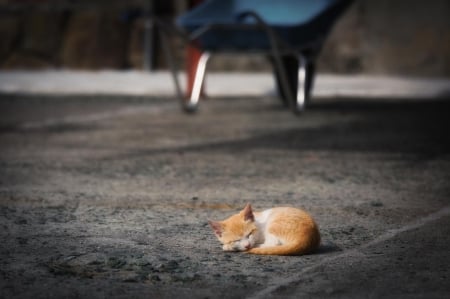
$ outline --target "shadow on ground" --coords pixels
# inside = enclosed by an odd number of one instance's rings
[[[225,99],[205,101],[196,115],[184,115],[173,100],[125,97],[49,97],[1,95],[0,100],[0,246],[0,291],[6,298],[88,298],[209,297],[240,298],[255,294],[269,286],[286,286],[278,293],[289,298],[308,296],[365,297],[375,287],[380,295],[396,287],[390,280],[372,279],[388,272],[392,281],[398,281],[412,289],[422,288],[421,297],[449,294],[441,278],[449,273],[437,264],[450,258],[443,250],[449,239],[445,229],[435,254],[431,248],[440,232],[440,226],[427,226],[360,249],[378,237],[447,206],[450,193],[450,104],[450,100],[317,99],[303,115],[296,117],[269,99]],[[240,209],[248,201],[261,210],[278,204],[303,207],[314,215],[321,228],[323,243],[318,253],[299,257],[271,257],[223,253],[207,224],[207,219],[221,219]],[[430,268],[413,254],[405,254],[406,247],[432,255]],[[415,266],[428,272],[415,275],[409,270]],[[394,294],[408,295],[408,289],[402,288]],[[352,265],[361,265],[357,272]],[[329,265],[320,264],[329,259]]]

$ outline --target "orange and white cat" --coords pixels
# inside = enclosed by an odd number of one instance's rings
[[[271,255],[300,255],[310,253],[317,249],[320,244],[320,235],[318,227],[315,222],[309,214],[302,210],[290,207],[276,207],[260,212],[253,212],[250,203],[243,210],[236,214],[222,221],[209,221],[210,226],[212,227],[216,236],[223,245],[223,251],[243,251],[254,254]]]

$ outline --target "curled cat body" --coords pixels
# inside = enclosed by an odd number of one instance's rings
[[[222,221],[208,221],[218,239],[222,243],[224,251],[241,251],[253,254],[270,255],[301,255],[311,253],[319,247],[320,243],[320,235],[318,227],[312,217],[304,211],[293,207],[277,207],[265,210],[261,212],[253,212],[251,205],[247,204],[243,210],[236,214]]]

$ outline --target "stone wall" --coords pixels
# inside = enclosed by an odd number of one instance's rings
[[[342,72],[386,74],[401,74],[419,76],[450,76],[450,1],[446,0],[361,0],[355,2],[345,15],[335,27],[322,53],[320,64],[322,69],[331,72]]]
[[[99,0],[87,1],[67,1],[35,0],[28,1],[0,0],[0,65],[0,69],[34,69],[57,68],[96,70],[105,69],[126,69],[143,68],[143,59],[144,15],[146,11],[148,1],[105,1]],[[162,16],[177,14],[171,3],[167,2],[155,6]],[[156,68],[165,68],[165,63],[160,55],[161,51],[157,51]],[[156,40],[156,50],[160,50],[158,40]],[[184,5],[178,5],[177,9],[184,9]]]
[[[0,69],[36,69],[59,68],[94,70],[107,69],[142,69],[144,62],[144,21],[141,13],[146,7],[148,1],[123,1],[81,0],[77,1],[23,0],[0,0]],[[422,76],[450,76],[450,0],[360,0],[355,2],[334,27],[319,59],[319,71],[335,73],[355,73],[392,74]],[[210,70],[267,70],[271,67],[263,56],[237,56],[220,55],[211,60]],[[170,17],[186,10],[186,1],[155,1],[158,14]],[[155,50],[154,65],[156,69],[165,69],[166,65],[159,38],[154,38]],[[171,43],[182,67],[184,57],[183,44],[174,38]]]

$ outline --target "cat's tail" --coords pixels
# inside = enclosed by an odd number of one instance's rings
[[[316,233],[316,235],[303,238],[300,239],[295,242],[288,242],[284,244],[276,246],[266,247],[257,247],[249,249],[247,253],[263,255],[302,255],[311,253],[315,251],[319,247],[320,243],[320,235]]]

